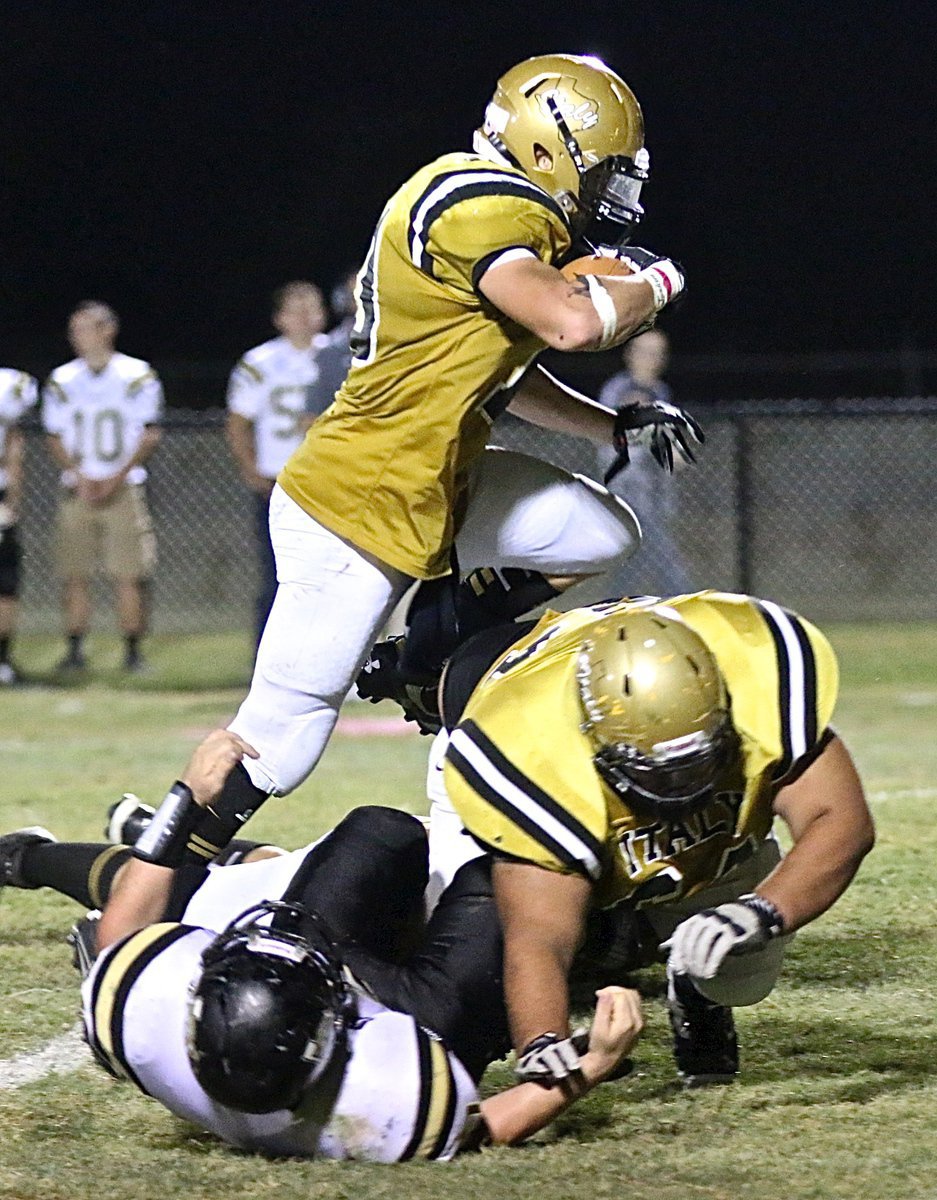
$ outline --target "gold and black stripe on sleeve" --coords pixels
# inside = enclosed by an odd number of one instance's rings
[[[564,867],[595,880],[601,875],[604,861],[603,843],[569,811],[527,776],[488,738],[473,720],[465,720],[453,731],[446,756],[448,762],[478,796]],[[474,836],[484,838],[483,830],[472,830]]]
[[[148,383],[156,381],[157,377],[154,370],[150,369],[130,382],[127,388],[128,395],[132,397],[137,395]]]
[[[775,647],[778,675],[778,713],[781,756],[773,773],[773,780],[778,784],[793,771],[796,765],[816,744],[821,731],[818,727],[818,699],[816,658],[808,635],[798,616],[770,601],[757,601],[755,606],[764,620]]]
[[[457,204],[484,196],[519,197],[545,208],[566,227],[566,218],[555,200],[535,184],[521,176],[501,170],[494,166],[481,169],[458,169],[435,176],[411,207],[407,232],[407,242],[412,262],[430,277],[435,277],[432,257],[427,248],[432,224],[444,213]]]
[[[49,377],[44,386],[45,399],[49,399],[53,398],[61,403],[67,403],[68,398],[62,386],[53,378]]]
[[[235,373],[242,372],[253,383],[259,383],[263,381],[263,375],[261,371],[251,363],[242,358],[237,363],[234,369]]]
[[[452,1135],[456,1112],[457,1090],[448,1053],[442,1043],[417,1025],[416,1034],[420,1081],[417,1107],[412,1135],[398,1161],[407,1161],[414,1158],[436,1159],[443,1153]]]
[[[125,1005],[132,988],[142,973],[166,948],[193,931],[191,926],[162,923],[150,926],[130,936],[110,950],[108,959],[104,962],[95,979],[89,1004],[90,1026],[87,1031],[89,1042],[94,1053],[113,1074],[131,1079],[141,1090],[145,1090],[125,1059],[123,1021]]]

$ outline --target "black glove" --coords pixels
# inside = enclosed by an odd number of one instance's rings
[[[692,463],[696,461],[689,440],[701,445],[706,439],[700,424],[688,413],[667,401],[654,401],[648,404],[632,403],[620,408],[616,413],[612,440],[618,456],[603,478],[607,486],[629,462],[629,433],[631,444],[647,445],[656,462],[665,470],[673,472],[674,448],[685,462]]]

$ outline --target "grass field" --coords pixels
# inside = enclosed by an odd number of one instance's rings
[[[112,1200],[141,1197],[369,1200],[380,1197],[526,1198],[621,1197],[630,1200],[806,1200],[937,1199],[937,934],[937,628],[913,626],[831,627],[844,675],[836,724],[854,751],[875,811],[880,840],[855,883],[837,907],[797,938],[776,991],[758,1007],[736,1013],[743,1056],[743,1078],[730,1088],[685,1093],[675,1084],[659,971],[640,976],[648,1017],[634,1077],[599,1088],[551,1131],[521,1150],[495,1150],[451,1163],[386,1167],[324,1162],[271,1162],[231,1152],[91,1066],[0,1091],[0,1198],[6,1200]],[[127,789],[157,801],[202,733],[232,715],[249,668],[243,639],[228,636],[152,643],[153,675],[130,684],[106,669],[118,659],[118,646],[102,638],[91,649],[102,673],[83,686],[0,692],[0,831],[38,822],[69,839],[99,840],[106,805]],[[75,1024],[78,990],[63,937],[78,907],[50,893],[7,890],[0,901],[0,1060],[37,1050]],[[290,799],[270,802],[250,826],[251,835],[297,845],[325,829],[357,802],[384,803],[420,811],[426,742],[408,729],[401,737],[337,733],[315,775]],[[21,660],[38,677],[50,670],[59,646],[37,640],[22,645]],[[509,1082],[504,1066],[486,1076],[486,1088]],[[351,704],[349,714],[366,717],[379,710]]]

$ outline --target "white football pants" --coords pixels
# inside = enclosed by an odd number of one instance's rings
[[[244,759],[244,766],[256,786],[270,794],[285,795],[297,787],[314,768],[332,732],[341,705],[392,609],[412,582],[409,577],[349,544],[315,521],[277,486],[270,501],[270,530],[277,566],[278,590],[258,650],[249,693],[229,727],[259,751],[259,760]],[[640,526],[628,505],[593,482],[533,458],[510,451],[488,449],[473,474],[465,520],[455,543],[462,571],[484,566],[524,568],[557,575],[599,573],[635,551],[640,540]]]

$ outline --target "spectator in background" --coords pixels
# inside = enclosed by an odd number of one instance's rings
[[[350,338],[354,321],[356,303],[354,294],[357,280],[357,269],[349,269],[334,287],[330,295],[330,305],[336,324],[324,337],[317,356],[318,376],[307,388],[306,410],[312,419],[318,416],[330,406],[350,367],[352,358]]]
[[[143,486],[147,476],[145,465],[160,441],[164,389],[149,363],[114,350],[120,322],[113,308],[100,301],[83,301],[69,317],[68,336],[77,358],[54,369],[44,388],[42,417],[50,453],[62,472],[56,538],[57,569],[63,580],[67,652],[56,669],[67,674],[86,668],[83,643],[91,618],[91,576],[99,562],[116,585],[118,620],[125,644],[123,668],[130,673],[146,669],[139,647],[149,618],[149,585],[156,563],[156,544]]]
[[[21,677],[11,661],[12,642],[15,629],[20,577],[20,545],[18,535],[18,524],[22,491],[24,438],[16,423],[37,400],[37,382],[25,372],[3,367],[0,371],[0,686],[11,686],[19,682]]]
[[[256,638],[259,642],[277,588],[276,569],[269,533],[267,512],[269,499],[277,474],[302,440],[312,418],[306,414],[306,391],[316,379],[326,313],[321,291],[314,283],[296,280],[277,289],[273,294],[272,323],[280,335],[247,351],[232,370],[227,393],[227,439],[245,485],[253,492],[261,580],[256,603]]]
[[[644,536],[636,554],[608,575],[608,594],[616,596],[647,594],[666,596],[683,594],[692,588],[673,530],[678,514],[678,495],[675,477],[661,471],[646,446],[636,446],[630,450],[630,464],[609,485],[611,491],[627,500],[639,518]],[[650,404],[671,399],[671,389],[661,378],[668,365],[669,345],[667,335],[658,329],[652,329],[625,344],[622,354],[624,369],[611,377],[599,393],[599,402],[616,410],[630,404]],[[616,457],[614,449],[601,447],[597,451],[599,468],[604,475]],[[678,459],[674,466],[679,470],[683,463]]]

